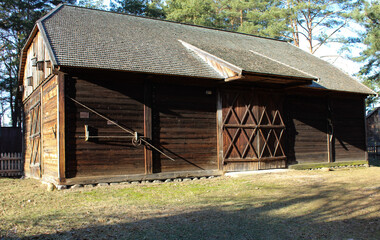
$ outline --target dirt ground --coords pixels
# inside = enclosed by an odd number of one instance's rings
[[[104,187],[82,188],[48,192],[46,186],[33,179],[14,179],[0,178],[0,239],[16,239],[20,238],[33,239],[380,239],[380,167],[350,168],[329,171],[316,170],[308,171],[291,170],[287,172],[264,174],[236,178],[220,177],[212,179],[155,184],[151,183],[136,185],[120,185]]]

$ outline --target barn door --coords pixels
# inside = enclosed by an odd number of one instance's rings
[[[41,104],[39,100],[30,110],[29,112],[30,116],[30,121],[29,130],[30,134],[29,138],[30,154],[30,172],[31,176],[40,178],[41,176],[41,122],[40,118],[41,116]]]
[[[222,124],[223,146],[223,159],[226,170],[253,170],[285,167],[285,162],[286,158],[282,139],[284,134],[285,126],[282,115],[282,105],[281,96],[275,94],[261,93],[257,93],[253,91],[229,91],[222,93]]]

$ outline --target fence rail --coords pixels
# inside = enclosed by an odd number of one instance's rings
[[[21,176],[23,172],[23,167],[22,154],[20,153],[0,153],[0,176]]]

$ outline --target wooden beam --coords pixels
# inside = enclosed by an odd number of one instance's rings
[[[219,176],[223,175],[223,172],[218,170],[199,170],[195,171],[182,171],[170,172],[156,173],[147,175],[143,174],[121,175],[110,175],[90,176],[76,177],[67,179],[66,184],[64,185],[85,184],[92,184],[110,182],[110,183],[115,182],[133,181],[150,180],[162,180],[180,178],[202,177],[207,176]]]
[[[65,174],[65,164],[66,166],[65,157],[65,74],[59,71],[58,76],[58,130],[58,172],[58,180],[60,184],[61,184],[65,183],[66,179]]]
[[[144,86],[144,136],[146,140],[152,143],[152,89],[152,83],[150,80],[146,80]],[[153,172],[153,154],[152,150],[149,146],[145,145],[144,148],[145,171],[145,174],[152,174]]]
[[[271,157],[253,158],[230,158],[225,160],[225,162],[259,162],[272,161],[281,160],[285,160],[288,158],[285,156],[280,156],[276,157]]]

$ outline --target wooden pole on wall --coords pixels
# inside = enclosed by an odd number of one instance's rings
[[[59,159],[58,166],[58,171],[59,169],[58,177],[59,183],[64,183],[66,179],[65,178],[65,124],[65,74],[61,72],[58,72],[58,115],[59,127],[58,131],[59,149],[58,154],[59,152],[58,161]]]
[[[150,80],[146,80],[144,86],[144,135],[147,141],[152,141],[152,88],[152,83]],[[145,174],[152,174],[153,172],[153,155],[152,150],[149,146],[145,145],[144,148],[145,171]]]

